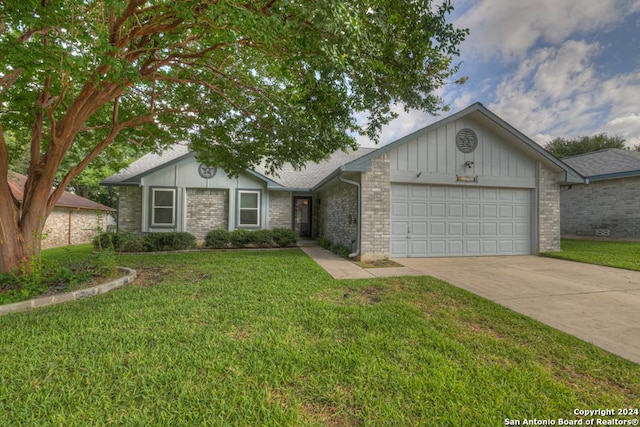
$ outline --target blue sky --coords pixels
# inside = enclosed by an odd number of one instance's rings
[[[470,78],[464,85],[448,85],[438,93],[451,108],[451,112],[435,117],[416,111],[405,113],[402,106],[396,106],[401,115],[382,131],[381,144],[388,143],[476,102],[480,102],[503,119],[542,145],[556,137],[574,137],[602,132],[624,137],[630,147],[640,143],[640,0],[453,0],[455,11],[451,18],[456,27],[469,28],[470,34],[461,46],[461,55],[457,59],[462,63],[459,75]]]

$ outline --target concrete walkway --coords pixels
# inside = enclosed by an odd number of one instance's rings
[[[428,275],[462,288],[584,340],[640,364],[640,272],[612,268],[534,256],[478,257],[450,258],[413,258],[393,259],[405,267],[363,269],[352,262],[336,255],[312,242],[303,242],[299,247],[335,279],[368,279],[378,277],[417,275]]]
[[[335,279],[369,279],[377,277],[410,276],[423,275],[425,274],[407,267],[377,268],[364,269],[360,267],[353,262],[337,255],[319,246],[314,241],[301,241],[298,246],[310,257],[316,262]]]

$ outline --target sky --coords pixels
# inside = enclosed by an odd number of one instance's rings
[[[572,138],[604,132],[611,136],[622,136],[630,147],[640,143],[640,0],[453,0],[454,11],[450,20],[457,28],[468,28],[470,33],[460,47],[460,56],[454,59],[462,64],[456,78],[467,75],[468,81],[462,85],[448,84],[438,93],[452,110],[437,117],[417,111],[405,113],[401,105],[394,107],[401,115],[382,130],[380,142],[384,145],[460,110],[476,102],[480,103],[542,146],[556,137]],[[372,146],[363,138],[360,145]]]

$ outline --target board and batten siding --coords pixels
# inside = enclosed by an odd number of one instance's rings
[[[182,160],[155,171],[142,178],[143,189],[142,193],[142,232],[166,231],[166,228],[154,228],[150,226],[150,198],[151,188],[163,187],[176,189],[176,198],[177,214],[175,231],[185,231],[189,229],[187,222],[187,189],[213,189],[228,190],[228,226],[231,231],[236,228],[237,190],[261,190],[261,222],[263,229],[268,220],[268,194],[265,182],[255,177],[245,174],[232,178],[228,176],[224,170],[218,168],[216,175],[211,178],[202,178],[198,172],[198,163],[195,157],[188,157]]]
[[[446,124],[390,150],[391,182],[457,185],[472,185],[500,187],[536,188],[536,173],[535,162],[513,144],[503,141],[504,136],[469,118],[463,118]],[[471,153],[465,154],[456,148],[455,139],[457,132],[465,128],[473,129],[478,136],[478,147]],[[472,177],[478,176],[478,183],[456,182],[456,175]],[[473,163],[470,168],[464,165],[468,161]]]

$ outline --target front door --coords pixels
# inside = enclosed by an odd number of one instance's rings
[[[293,197],[293,208],[294,212],[293,216],[294,220],[294,229],[300,237],[312,237],[311,221],[312,217],[312,197]]]

